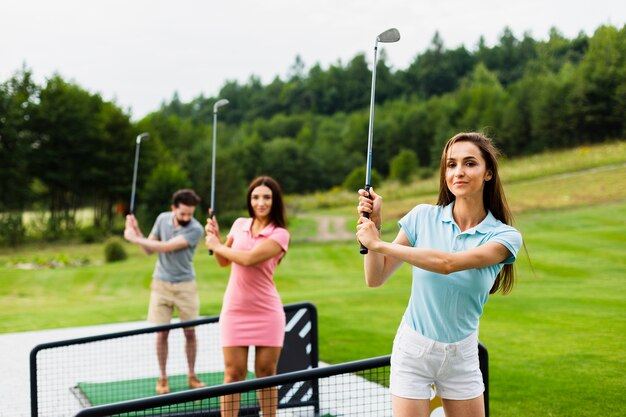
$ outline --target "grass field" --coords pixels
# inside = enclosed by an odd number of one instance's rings
[[[612,147],[587,148],[527,160],[527,176],[522,161],[513,161],[506,189],[530,257],[522,253],[518,262],[518,282],[511,296],[491,296],[481,321],[480,338],[490,353],[491,412],[493,416],[622,416],[626,407],[626,352],[626,220],[626,147],[620,142]],[[388,354],[396,328],[408,301],[411,271],[404,265],[384,287],[369,290],[363,283],[362,260],[355,242],[307,243],[295,239],[290,252],[277,271],[276,282],[284,302],[311,301],[318,307],[321,360],[334,363]],[[150,279],[155,259],[128,245],[129,260],[106,265],[27,271],[0,267],[0,333],[145,319]],[[218,267],[201,247],[194,261],[199,278],[203,315],[218,314],[229,271]],[[0,265],[18,257],[63,255],[102,260],[102,245],[30,246],[16,250],[0,249]],[[391,190],[385,200],[385,237],[393,238],[396,219],[418,202],[434,202],[433,189],[412,198]],[[353,216],[353,203],[315,210],[319,213]],[[294,222],[293,235],[311,235],[310,221]],[[306,214],[305,206],[314,205],[308,196],[301,202],[291,199]],[[594,163],[581,163],[576,155],[580,154]]]

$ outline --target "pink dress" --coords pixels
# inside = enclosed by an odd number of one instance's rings
[[[219,320],[222,346],[226,347],[241,346],[262,346],[283,347],[285,327],[285,316],[282,302],[273,281],[273,273],[279,261],[287,251],[290,237],[289,232],[285,229],[271,224],[264,228],[258,236],[253,237],[251,232],[252,218],[239,218],[234,223],[228,236],[234,238],[232,246],[235,249],[249,251],[256,245],[267,239],[271,239],[277,242],[283,250],[280,254],[259,264],[252,266],[243,266],[232,262],[229,281],[223,300],[223,304]]]

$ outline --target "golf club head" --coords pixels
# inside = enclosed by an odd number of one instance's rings
[[[216,113],[218,108],[226,105],[230,103],[229,102],[227,99],[219,99],[214,105],[213,112]]]
[[[146,132],[144,132],[137,136],[136,141],[137,144],[140,144],[142,140],[146,140],[149,139],[149,134]]]
[[[377,42],[387,43],[391,43],[396,42],[400,40],[400,35],[399,31],[395,28],[392,28],[385,31],[378,35],[377,40]]]

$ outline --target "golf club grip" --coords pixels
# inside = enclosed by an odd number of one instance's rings
[[[208,251],[208,255],[211,256],[213,255],[213,251],[209,249]],[[210,215],[211,213],[211,217],[212,219],[215,215],[211,210]]]
[[[371,187],[369,184],[369,174],[366,180],[365,190],[368,194],[367,197],[371,199],[371,195],[369,193]],[[368,250],[363,244],[359,242],[360,244],[360,254],[364,255],[368,254]],[[362,216],[368,219],[370,218],[370,213],[365,212],[361,214],[363,215]]]
[[[368,250],[361,242],[360,245],[360,254],[364,255],[367,254],[368,254]],[[363,216],[364,217],[369,219],[369,213],[366,213],[366,212],[362,214]]]

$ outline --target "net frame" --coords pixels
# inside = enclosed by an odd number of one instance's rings
[[[88,408],[79,412],[75,417],[98,417],[121,416],[130,417],[163,416],[173,417],[219,416],[219,410],[206,408],[203,401],[239,393],[245,393],[286,384],[310,383],[317,382],[320,387],[319,406],[317,411],[313,405],[304,404],[296,410],[285,407],[279,402],[277,416],[359,416],[382,417],[391,416],[391,395],[388,388],[390,361],[390,355],[301,371],[296,371],[274,376],[239,382],[139,400]],[[240,416],[259,416],[259,406],[240,408]]]
[[[113,394],[109,394],[114,402],[126,401],[145,396],[133,391],[132,382],[138,381],[150,386],[148,395],[155,395],[153,388],[158,376],[158,368],[155,350],[155,333],[163,331],[169,332],[168,374],[170,378],[170,385],[173,391],[185,389],[187,365],[184,349],[183,328],[195,327],[198,346],[195,371],[202,377],[206,371],[213,373],[223,372],[223,358],[219,340],[218,315],[195,320],[141,328],[125,331],[46,343],[35,346],[30,353],[31,417],[64,417],[73,415],[86,407],[103,404],[86,395],[85,386],[103,384],[113,380],[123,380],[125,384]],[[284,345],[278,367],[278,373],[318,367],[317,311],[313,303],[303,302],[284,305],[287,321]],[[254,369],[254,347],[250,348],[248,369]],[[318,386],[310,386],[312,396],[318,396]],[[129,382],[129,374],[133,379]]]

